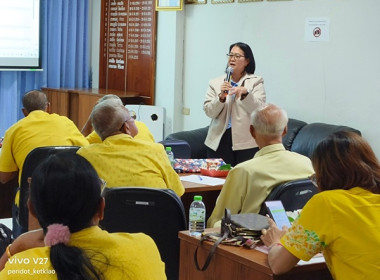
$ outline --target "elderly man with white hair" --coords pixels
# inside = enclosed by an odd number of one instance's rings
[[[214,209],[208,221],[207,226],[210,227],[218,226],[226,208],[231,209],[231,214],[244,213],[259,213],[262,204],[273,189],[280,184],[289,181],[308,177],[314,173],[313,167],[309,158],[294,152],[287,151],[282,143],[282,138],[287,132],[287,126],[288,118],[286,112],[282,109],[272,104],[267,104],[252,112],[250,131],[252,136],[258,145],[259,150],[252,159],[239,164],[232,169],[227,176],[226,181],[218,198]]]

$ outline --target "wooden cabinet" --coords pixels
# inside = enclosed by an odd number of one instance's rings
[[[98,99],[107,94],[114,94],[120,97],[124,104],[146,104],[150,103],[150,97],[141,95],[140,93],[132,92],[125,92],[120,90],[102,89],[64,89],[42,88],[42,91],[46,93],[50,104],[50,112],[65,116],[71,119],[76,124],[79,129],[82,129]]]

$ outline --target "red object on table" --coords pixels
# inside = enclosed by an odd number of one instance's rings
[[[214,170],[204,169],[200,169],[202,175],[214,177],[226,177],[228,174],[229,170]]]

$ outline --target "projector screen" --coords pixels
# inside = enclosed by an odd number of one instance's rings
[[[24,70],[41,69],[40,56],[40,0],[0,0],[0,70],[15,70],[19,71]]]

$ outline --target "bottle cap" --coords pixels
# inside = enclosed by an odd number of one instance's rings
[[[196,195],[195,197],[194,195],[194,200],[197,201],[202,201],[202,196],[198,195]]]
[[[166,149],[165,147],[166,151],[171,151],[171,147],[166,147]]]

